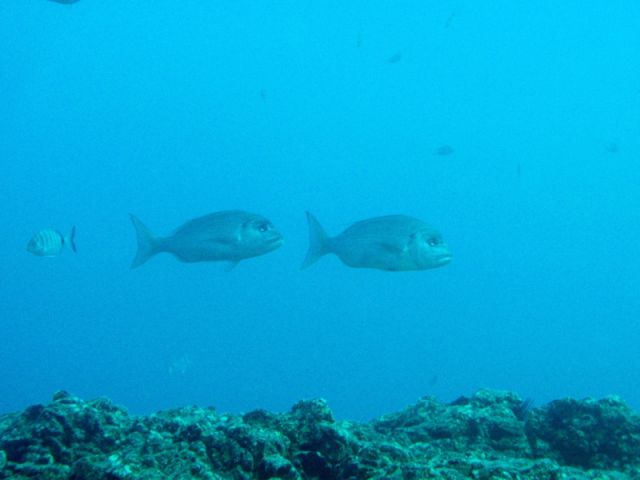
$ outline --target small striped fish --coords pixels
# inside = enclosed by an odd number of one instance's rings
[[[57,230],[49,228],[41,230],[32,237],[28,243],[27,247],[27,251],[37,256],[48,257],[59,255],[62,251],[66,242],[70,245],[73,252],[76,252],[75,237],[76,229],[74,225],[68,237],[66,237]]]

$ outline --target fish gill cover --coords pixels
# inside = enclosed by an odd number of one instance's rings
[[[484,387],[514,391],[535,403],[512,406],[517,423],[495,425],[488,418],[512,418],[503,407],[472,423],[475,404],[462,399],[449,409],[422,400],[416,414],[434,411],[433,426],[414,418],[378,422],[376,435],[392,435],[404,450],[371,448],[357,444],[358,454],[392,475],[385,465],[430,448],[456,449],[471,433],[497,469],[466,470],[469,477],[499,476],[501,443],[519,458],[540,459],[540,478],[554,477],[545,468],[615,469],[629,476],[637,461],[628,453],[637,435],[620,408],[604,408],[616,394],[637,411],[640,406],[639,254],[640,168],[640,3],[630,0],[614,2],[404,1],[259,2],[4,0],[0,3],[0,112],[1,218],[0,359],[0,412],[32,412],[2,434],[5,474],[38,465],[90,477],[94,452],[102,466],[141,472],[140,464],[109,443],[106,423],[87,414],[87,457],[73,433],[79,425],[41,424],[57,407],[27,408],[47,402],[52,392],[65,389],[84,399],[105,396],[131,409],[131,418],[112,413],[117,429],[156,411],[191,405],[216,405],[220,412],[285,411],[300,398],[326,398],[336,418],[359,425],[430,395],[441,405]],[[242,475],[284,476],[290,463],[298,474],[321,477],[329,470],[347,472],[351,456],[336,456],[314,444],[268,450],[274,461],[256,470],[264,458],[250,446],[225,443],[225,430],[170,452],[220,468],[220,457],[238,459]],[[133,211],[155,236],[168,237],[190,219],[228,211],[255,212],[269,221],[285,240],[248,252],[217,227],[197,229],[136,270],[129,267],[139,245],[127,214]],[[440,256],[446,267],[407,272],[408,238],[427,246],[431,237],[387,231],[382,236],[350,227],[388,216],[417,219],[435,228],[451,255]],[[305,211],[313,212],[330,240],[312,253],[328,253],[307,269],[299,270],[310,240]],[[146,441],[168,442],[170,431],[126,429],[121,440],[134,449]],[[29,240],[48,227],[62,235],[43,235],[25,252]],[[71,252],[71,226],[77,225],[77,254]],[[610,399],[588,402],[556,400],[588,397]],[[467,460],[454,458],[448,466],[466,468]],[[202,248],[209,233],[217,248]],[[82,413],[87,402],[71,401]]]

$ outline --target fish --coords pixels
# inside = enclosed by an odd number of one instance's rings
[[[447,156],[453,154],[455,150],[452,146],[448,145],[442,145],[434,150],[434,155],[445,156]]]
[[[455,16],[455,12],[452,12],[447,18],[445,22],[444,27],[445,29],[450,27],[452,23]]]
[[[59,255],[63,251],[65,244],[69,244],[73,252],[77,252],[75,241],[76,227],[73,226],[69,235],[66,237],[60,232],[52,228],[47,228],[39,231],[30,239],[26,247],[27,251],[37,256],[46,257],[51,257]]]
[[[129,214],[136,232],[138,249],[130,268],[138,268],[155,255],[161,252],[171,253],[180,261],[187,263],[225,261],[230,262],[228,270],[232,269],[242,260],[271,252],[282,245],[283,237],[268,219],[260,215],[238,210],[211,213],[188,221],[166,237],[155,236],[135,215]]]
[[[399,52],[396,53],[387,58],[387,63],[391,64],[395,64],[400,62],[404,56]]]
[[[619,147],[617,143],[615,142],[609,142],[606,146],[606,150],[608,153],[615,154],[619,152]]]
[[[56,3],[65,4],[72,4],[77,2],[80,0],[49,0]]]
[[[300,269],[305,269],[327,254],[334,253],[345,265],[355,268],[368,268],[389,271],[412,271],[429,269],[444,266],[451,261],[452,255],[449,248],[438,231],[418,219],[404,215],[393,215],[377,217],[357,222],[350,226],[336,237],[329,237],[318,221],[310,212],[306,212],[309,229],[309,249]]]
[[[170,376],[184,376],[189,371],[193,364],[191,357],[185,353],[179,358],[174,361],[169,365],[168,372]]]

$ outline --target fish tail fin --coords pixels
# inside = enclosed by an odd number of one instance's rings
[[[75,241],[76,231],[76,226],[74,225],[71,230],[68,238],[68,242],[73,252],[76,253],[77,249]]]
[[[309,248],[306,256],[301,266],[301,269],[305,269],[317,261],[320,257],[332,251],[331,240],[315,217],[308,211],[306,213],[309,231]]]
[[[137,240],[137,250],[136,255],[131,265],[131,269],[136,268],[145,263],[147,260],[160,251],[160,245],[158,240],[142,222],[139,218],[132,214],[129,215],[136,232]]]

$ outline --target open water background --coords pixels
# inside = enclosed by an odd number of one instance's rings
[[[512,390],[541,404],[556,397],[618,395],[640,408],[640,192],[640,3],[633,1],[599,2],[353,1],[172,1],[84,0],[69,6],[42,0],[3,0],[0,6],[0,326],[0,412],[48,401],[54,390],[65,389],[84,398],[107,396],[138,414],[186,404],[214,405],[222,411],[285,410],[300,398],[325,397],[338,417],[364,420],[402,408],[426,394],[448,401],[481,387]],[[350,269],[331,256],[299,272],[308,245],[304,210],[311,210],[330,233],[337,234],[355,220],[401,212],[426,220],[440,230],[453,251],[453,263],[440,269],[406,274]],[[271,254],[243,262],[231,273],[218,264],[185,265],[164,254],[135,271],[128,268],[137,246],[128,213],[135,213],[156,233],[165,234],[196,215],[237,207],[266,215],[286,237],[284,246]],[[33,257],[24,249],[33,232],[51,226],[66,232],[76,224],[78,251],[51,259]],[[433,154],[443,144],[455,148],[448,157]]]

